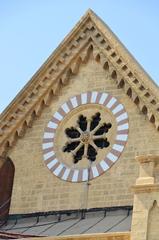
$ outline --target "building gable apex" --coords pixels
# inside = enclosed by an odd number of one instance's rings
[[[8,149],[13,146],[17,138],[23,136],[27,127],[31,127],[33,122],[40,114],[44,106],[49,104],[53,98],[57,95],[62,86],[68,84],[70,75],[79,73],[78,72],[80,64],[88,61],[91,51],[96,62],[100,62],[105,71],[109,72],[109,76],[115,81],[118,87],[122,88],[125,92],[139,108],[141,112],[147,116],[150,122],[154,124],[157,130],[159,129],[159,89],[146,73],[112,32],[92,10],[88,10],[71,32],[64,40],[37,72],[0,116],[0,155],[5,155]]]

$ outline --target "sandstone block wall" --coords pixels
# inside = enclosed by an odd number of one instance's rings
[[[45,107],[40,117],[34,121],[32,128],[28,128],[25,136],[19,139],[14,147],[10,150],[9,155],[15,166],[15,174],[14,183],[10,213],[24,213],[59,210],[74,209],[83,208],[83,203],[85,187],[85,183],[73,183],[62,181],[52,174],[43,163],[42,146],[42,141],[44,129],[54,113],[59,107],[63,103],[69,98],[82,92],[91,91],[95,90],[110,93],[119,99],[120,102],[124,105],[129,116],[129,122],[130,128],[128,142],[120,158],[106,173],[90,182],[87,206],[88,208],[133,205],[133,194],[130,187],[133,186],[138,175],[138,165],[135,160],[135,155],[148,154],[159,154],[159,134],[155,128],[139,110],[124,92],[123,89],[118,89],[115,83],[103,69],[100,64],[91,58],[87,63],[81,66],[78,74],[71,77],[68,85],[61,89],[58,96],[53,98],[50,106]]]

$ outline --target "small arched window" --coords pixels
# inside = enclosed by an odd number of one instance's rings
[[[14,165],[11,159],[8,157],[5,159],[1,157],[0,158],[0,162],[1,160],[2,164],[0,168],[0,226],[4,224],[7,220],[7,219],[9,212],[10,205],[12,192],[13,183],[14,175],[15,170]]]

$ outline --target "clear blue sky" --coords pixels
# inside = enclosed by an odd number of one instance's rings
[[[0,112],[2,112],[5,108],[27,82],[52,52],[75,25],[88,8],[90,8],[107,23],[112,30],[129,50],[154,80],[158,85],[159,83],[159,2],[158,0],[71,0],[0,0],[0,87]]]

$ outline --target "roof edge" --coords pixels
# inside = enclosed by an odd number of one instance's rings
[[[43,74],[43,73],[46,69],[50,63],[50,59],[51,60],[53,61],[60,53],[62,49],[63,48],[64,48],[68,41],[69,42],[71,37],[72,39],[76,34],[81,26],[82,25],[92,16],[93,12],[91,9],[88,9],[86,12],[76,24],[72,29],[64,38],[60,44],[56,47],[50,55],[38,69],[33,75],[30,79],[19,92],[9,104],[0,114],[0,118],[7,114],[11,106],[14,107],[14,105],[19,97],[25,92],[27,87],[31,85],[29,84],[33,84],[33,83],[39,76],[39,75]]]
[[[146,85],[147,83],[150,84],[151,82],[151,87],[153,92],[155,92],[156,97],[158,97],[159,99],[159,87],[157,84],[150,76],[137,60],[131,53],[127,48],[110,28],[95,12],[92,11],[94,10],[89,9],[88,12],[90,16],[94,23],[98,26],[100,31],[103,32],[102,30],[104,26],[105,31],[104,34],[106,38],[110,38],[112,43],[113,43],[115,48],[120,52],[122,51],[122,54],[120,55],[123,55],[123,51],[125,52],[125,56],[128,60],[129,63],[129,61],[134,63],[134,68],[136,68],[136,70],[139,76],[142,80],[146,81]],[[113,35],[113,39],[112,37]]]

